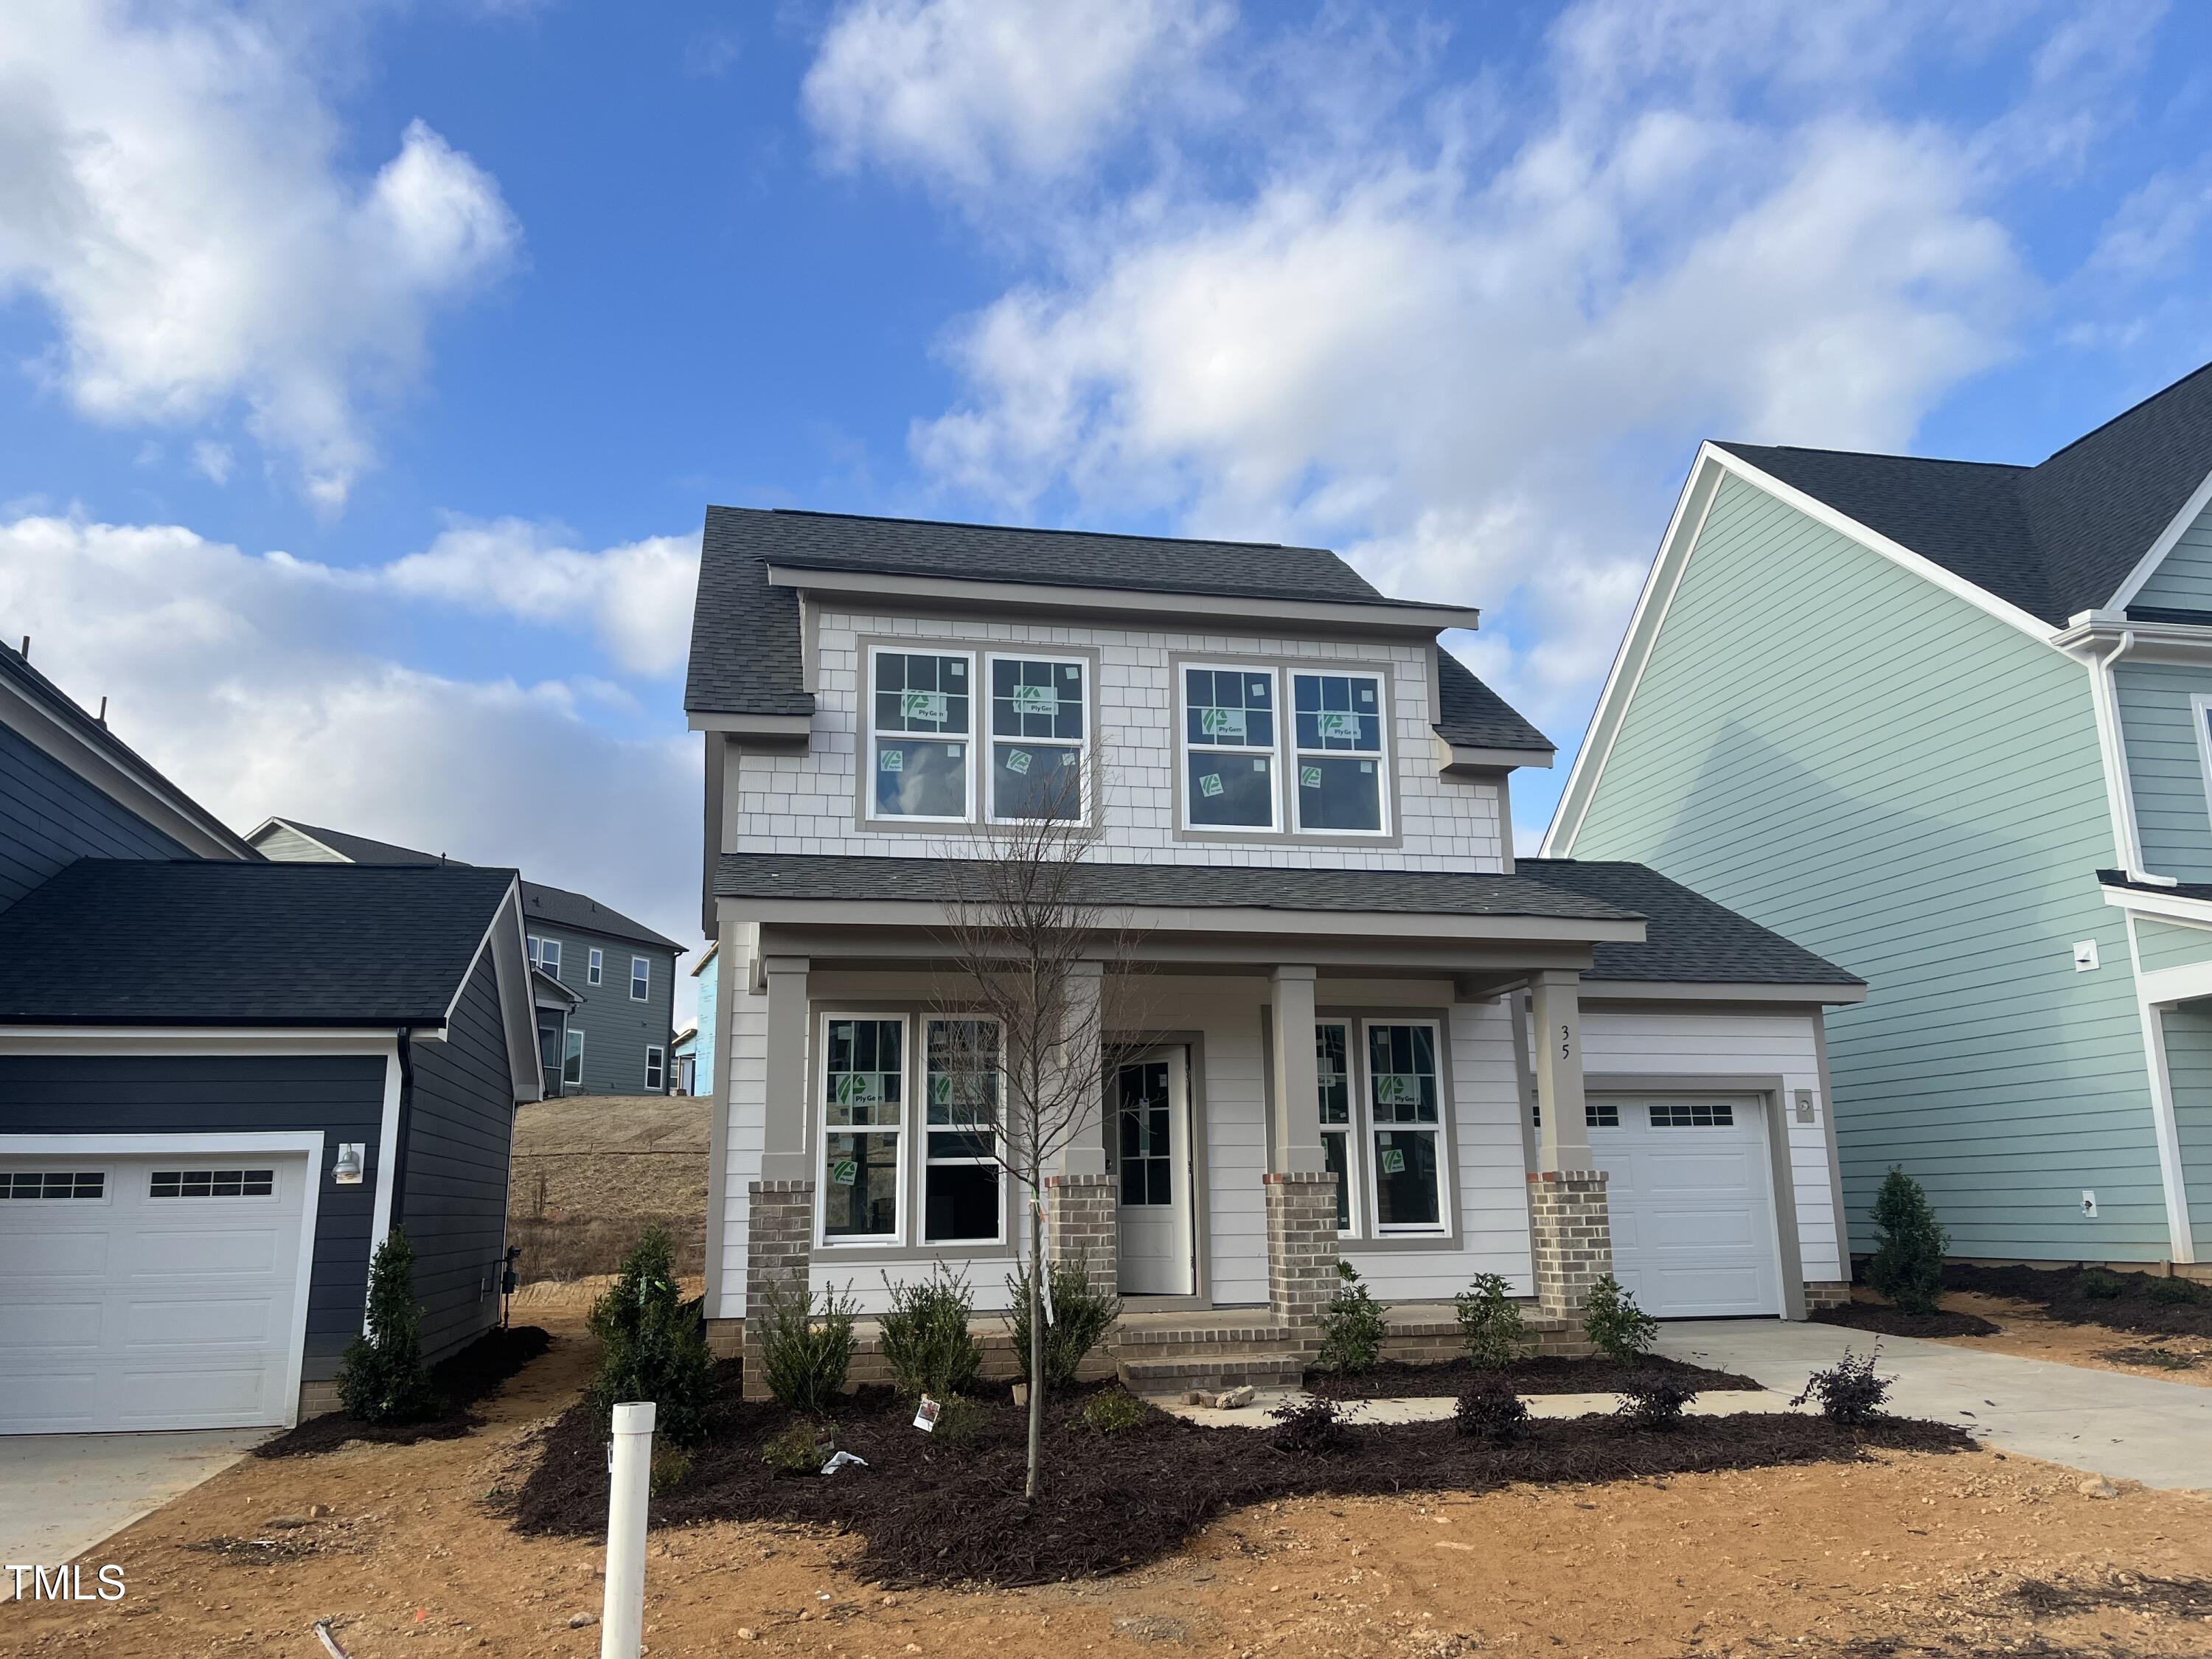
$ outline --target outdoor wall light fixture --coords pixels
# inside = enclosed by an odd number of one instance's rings
[[[333,1178],[337,1184],[360,1184],[362,1179],[365,1148],[362,1143],[340,1143],[333,1169]]]

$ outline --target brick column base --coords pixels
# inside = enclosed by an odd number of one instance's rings
[[[1263,1175],[1271,1309],[1273,1317],[1308,1346],[1316,1346],[1321,1314],[1336,1288],[1340,1252],[1336,1223],[1336,1177],[1334,1173],[1270,1173]]]
[[[1538,1316],[1580,1321],[1593,1283],[1613,1271],[1606,1174],[1601,1171],[1542,1171],[1528,1176]]]
[[[1093,1291],[1108,1297],[1118,1293],[1118,1210],[1113,1177],[1106,1175],[1049,1176],[1047,1179],[1046,1250],[1050,1261],[1080,1261]]]
[[[1850,1304],[1851,1287],[1849,1280],[1840,1281],[1805,1281],[1804,1289],[1808,1312],[1813,1312],[1845,1306]]]
[[[742,1375],[743,1397],[750,1401],[769,1399],[764,1353],[768,1300],[774,1292],[809,1294],[815,1184],[811,1180],[753,1182],[749,1188],[749,1230]]]

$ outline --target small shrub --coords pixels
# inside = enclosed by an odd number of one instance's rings
[[[344,1352],[338,1381],[341,1402],[347,1414],[368,1423],[401,1423],[418,1420],[430,1414],[438,1402],[421,1353],[420,1311],[412,1288],[413,1249],[403,1228],[393,1226],[376,1251],[372,1263],[365,1334],[353,1339]]]
[[[820,1320],[812,1316],[813,1297],[803,1285],[775,1287],[764,1298],[766,1328],[761,1346],[767,1383],[773,1396],[788,1409],[817,1418],[828,1415],[843,1389],[854,1346],[854,1326],[856,1307],[850,1298],[833,1290],[824,1290]]]
[[[2144,1287],[2144,1296],[2153,1303],[2167,1305],[2186,1305],[2199,1301],[2199,1291],[2191,1281],[2179,1278],[2162,1277],[2148,1279]]]
[[[1650,1347],[1657,1334],[1657,1321],[1638,1307],[1632,1296],[1609,1272],[1595,1283],[1588,1296],[1583,1325],[1584,1335],[1600,1352],[1619,1363],[1633,1364]]]
[[[835,1431],[830,1425],[807,1421],[794,1422],[762,1446],[763,1462],[777,1475],[816,1475],[836,1451]]]
[[[1668,1431],[1680,1425],[1686,1406],[1697,1397],[1697,1390],[1675,1379],[1656,1373],[1635,1378],[1624,1388],[1615,1414],[1637,1429]]]
[[[955,1449],[972,1445],[989,1425],[988,1413],[975,1400],[957,1394],[944,1396],[939,1402],[939,1413],[932,1435],[933,1443]]]
[[[1044,1370],[1048,1393],[1061,1392],[1073,1383],[1085,1358],[1109,1334],[1121,1310],[1119,1297],[1094,1288],[1082,1258],[1056,1259],[1047,1266],[1050,1311],[1044,1336]],[[1009,1275],[1006,1282],[1013,1306],[1012,1319],[1016,1359],[1022,1381],[1029,1382],[1031,1343],[1027,1277]]]
[[[883,1355],[902,1395],[910,1400],[927,1395],[942,1398],[970,1391],[981,1368],[981,1352],[969,1329],[973,1300],[966,1281],[938,1261],[927,1279],[898,1285],[884,1278],[892,1305],[880,1322]]]
[[[588,1327],[604,1345],[599,1367],[589,1394],[602,1422],[610,1421],[613,1407],[619,1402],[650,1401],[656,1405],[656,1439],[677,1446],[696,1444],[705,1437],[705,1413],[712,1395],[712,1364],[698,1308],[682,1300],[673,1276],[672,1249],[665,1230],[649,1227],[623,1262],[614,1285],[593,1304]]]
[[[1274,1424],[1269,1431],[1270,1442],[1278,1450],[1297,1455],[1318,1455],[1347,1449],[1354,1439],[1346,1413],[1336,1400],[1324,1396],[1308,1396],[1287,1401],[1270,1413]]]
[[[1079,1419],[1088,1429],[1104,1437],[1118,1434],[1139,1425],[1150,1414],[1150,1408],[1121,1389],[1105,1389],[1091,1396],[1085,1404]]]
[[[1350,1263],[1340,1261],[1336,1266],[1340,1285],[1322,1311],[1320,1321],[1321,1340],[1316,1362],[1320,1369],[1342,1375],[1361,1374],[1373,1370],[1379,1361],[1382,1344],[1387,1334],[1387,1308],[1376,1301]]]
[[[1455,1403],[1454,1419],[1456,1432],[1494,1444],[1511,1443],[1523,1437],[1531,1417],[1526,1402],[1507,1383],[1488,1379],[1472,1385],[1461,1393]]]
[[[2101,1300],[2117,1299],[2124,1294],[2126,1287],[2124,1281],[2117,1275],[2101,1267],[2092,1267],[2081,1272],[2076,1281],[2076,1289],[2086,1298]]]
[[[1922,1187],[1899,1167],[1892,1167],[1878,1193],[1871,1213],[1876,1230],[1876,1248],[1868,1267],[1868,1283],[1901,1310],[1919,1315],[1939,1311],[1942,1257],[1950,1237],[1939,1223]]]
[[[1805,1390],[1790,1402],[1794,1407],[1814,1400],[1829,1421],[1850,1426],[1861,1426],[1878,1413],[1887,1401],[1893,1380],[1875,1375],[1875,1366],[1880,1346],[1878,1341],[1865,1357],[1857,1357],[1848,1347],[1836,1364],[1810,1375]]]
[[[1495,1273],[1477,1274],[1468,1289],[1455,1297],[1457,1322],[1472,1364],[1483,1370],[1502,1369],[1524,1358],[1530,1346],[1520,1305],[1509,1297],[1505,1279]]]
[[[675,1446],[657,1446],[652,1459],[649,1472],[649,1493],[657,1497],[674,1489],[690,1475],[694,1466],[689,1455]]]

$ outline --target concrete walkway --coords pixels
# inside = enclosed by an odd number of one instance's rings
[[[1674,1358],[1752,1376],[1773,1389],[1795,1395],[1813,1370],[1832,1364],[1848,1346],[1862,1355],[1879,1340],[1878,1374],[1895,1376],[1889,1408],[1902,1414],[1959,1424],[1993,1447],[2150,1486],[2212,1491],[2212,1389],[1963,1348],[1921,1339],[1885,1337],[1824,1324],[1753,1320],[1670,1322],[1662,1326],[1656,1351]]]
[[[273,1431],[264,1429],[0,1437],[0,1562],[55,1566],[81,1556],[135,1521],[230,1466]],[[13,1577],[0,1573],[0,1602],[13,1598]]]

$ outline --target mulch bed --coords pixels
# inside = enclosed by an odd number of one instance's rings
[[[1889,1335],[1929,1338],[1985,1336],[1997,1334],[2002,1327],[1983,1317],[1963,1312],[1940,1311],[1931,1314],[1912,1314],[1888,1305],[1853,1303],[1844,1306],[1815,1310],[1808,1316],[1812,1321]]]
[[[354,1441],[404,1445],[428,1440],[461,1438],[483,1421],[470,1407],[489,1396],[551,1346],[552,1337],[539,1327],[495,1328],[432,1367],[429,1374],[442,1406],[432,1417],[404,1424],[365,1422],[339,1411],[312,1418],[254,1449],[254,1456],[270,1459],[317,1455]]]
[[[1672,1431],[1638,1431],[1610,1416],[1536,1423],[1522,1443],[1500,1448],[1457,1436],[1449,1423],[1354,1426],[1344,1450],[1324,1455],[1285,1453],[1255,1430],[1206,1427],[1150,1408],[1138,1425],[1105,1439],[1080,1423],[1081,1395],[1048,1402],[1045,1488],[1034,1510],[1023,1502],[1024,1413],[1004,1401],[977,1403],[973,1437],[952,1445],[911,1428],[911,1408],[880,1388],[852,1396],[836,1419],[836,1444],[868,1462],[831,1476],[775,1476],[763,1462],[760,1447],[794,1421],[781,1407],[723,1398],[682,1482],[651,1500],[650,1522],[658,1528],[731,1519],[805,1524],[856,1533],[865,1542],[856,1571],[894,1587],[976,1583],[1009,1586],[1110,1575],[1165,1557],[1218,1515],[1239,1507],[1289,1498],[1492,1490],[1513,1483],[1596,1482],[1755,1467],[1856,1461],[1868,1448],[1948,1453],[1973,1447],[1963,1431],[1932,1422],[1886,1418],[1856,1433],[1811,1415],[1768,1413],[1687,1419]],[[578,1404],[546,1430],[539,1462],[507,1507],[519,1532],[580,1537],[604,1534],[608,1485],[604,1432],[588,1406]],[[726,1364],[717,1379],[726,1389],[735,1370]]]
[[[1346,1376],[1319,1370],[1308,1370],[1304,1380],[1309,1391],[1341,1399],[1454,1397],[1474,1382],[1493,1381],[1510,1386],[1516,1393],[1528,1395],[1617,1393],[1633,1381],[1662,1376],[1704,1392],[1759,1390],[1763,1385],[1750,1377],[1705,1368],[1658,1355],[1647,1355],[1637,1364],[1624,1364],[1603,1357],[1539,1357],[1494,1370],[1480,1370],[1465,1358],[1431,1364],[1386,1362],[1363,1374]]]
[[[2153,1346],[2130,1345],[2099,1351],[2094,1357],[2112,1363],[2179,1371],[2194,1370],[2199,1362],[2196,1356]]]
[[[2212,1286],[2191,1285],[2185,1300],[2162,1301],[2152,1288],[2178,1283],[2136,1272],[2109,1274],[2122,1287],[2119,1296],[2102,1298],[2085,1295],[2080,1285],[2086,1269],[2037,1269],[2022,1267],[1990,1267],[1948,1263],[1943,1272],[1944,1288],[2023,1300],[2039,1304],[2054,1320],[2142,1334],[2212,1336]]]

